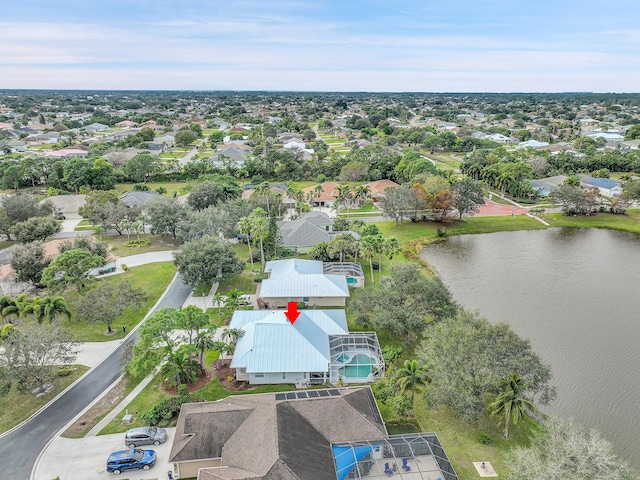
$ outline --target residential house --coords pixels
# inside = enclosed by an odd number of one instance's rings
[[[543,142],[535,140],[527,140],[529,141],[520,142],[516,147],[517,150],[529,148],[539,149],[540,148],[548,146],[550,144],[547,142]]]
[[[248,159],[242,150],[234,148],[227,148],[223,150],[220,150],[213,154],[211,158],[212,162],[216,167],[220,167],[225,165],[226,163],[231,162],[235,166],[242,167]]]
[[[334,480],[357,479],[377,480],[388,477],[388,469],[399,478],[407,478],[457,480],[456,474],[435,433],[422,433],[389,435],[369,386],[231,396],[216,402],[187,403],[182,406],[169,458],[173,477],[177,479],[193,477],[199,480]]]
[[[67,157],[85,157],[89,155],[89,151],[81,148],[75,147],[67,147],[58,150],[50,151],[44,154],[44,157],[52,158]]]
[[[377,203],[385,197],[385,189],[392,187],[397,187],[400,185],[393,181],[386,179],[383,179],[375,181],[366,183],[362,186],[369,187],[371,197],[374,203]]]
[[[307,253],[317,244],[330,241],[333,222],[327,213],[323,212],[313,211],[304,213],[303,212],[302,216],[294,220],[284,221],[278,222],[278,226],[282,239],[282,246],[289,248],[293,248],[299,253]]]
[[[93,133],[100,131],[106,130],[110,127],[107,125],[96,122],[92,123],[92,124],[84,126],[83,128],[86,132]]]
[[[331,208],[335,202],[338,195],[337,189],[340,185],[339,183],[330,181],[320,184],[322,189],[317,197],[315,191],[315,186],[306,187],[302,191],[307,197],[312,191],[314,195],[313,202],[312,201],[314,207],[324,207]]]
[[[266,262],[265,272],[269,274],[269,278],[262,281],[258,295],[272,308],[286,308],[289,301],[302,302],[311,307],[321,307],[325,306],[342,307],[346,306],[346,299],[350,296],[347,282],[344,275],[337,275],[325,274],[323,268],[323,262],[319,261],[296,259],[286,259]]]
[[[241,310],[234,312],[229,328],[242,330],[244,334],[238,339],[231,363],[238,381],[246,381],[253,385],[264,384],[307,384],[369,383],[384,374],[384,361],[375,332],[361,332],[349,333],[344,309],[316,310],[302,310],[292,324],[283,310],[262,310]]]
[[[126,192],[120,195],[120,200],[124,202],[129,208],[137,207],[141,207],[141,206],[157,197],[159,194],[154,191],[134,191],[130,192]]]
[[[596,178],[583,174],[578,174],[582,188],[591,188],[596,187],[602,195],[609,197],[619,197],[623,192],[622,182],[606,178]]]

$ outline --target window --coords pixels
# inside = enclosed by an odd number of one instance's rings
[[[305,371],[303,374],[303,379],[307,379],[307,374]]]
[[[303,302],[309,302],[309,297],[303,297]]]
[[[253,376],[255,376],[255,378],[264,378],[264,373],[257,373]]]
[[[286,380],[286,373],[282,373],[282,379],[285,380]]]

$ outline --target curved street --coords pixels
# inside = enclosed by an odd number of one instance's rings
[[[39,454],[53,437],[109,387],[122,373],[121,355],[124,347],[128,342],[136,342],[138,331],[134,331],[99,365],[91,370],[78,382],[42,410],[34,417],[0,437],[0,478],[28,479]],[[193,289],[184,284],[179,276],[176,276],[150,314],[163,307],[181,308]]]

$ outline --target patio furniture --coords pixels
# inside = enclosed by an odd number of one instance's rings
[[[405,471],[408,472],[411,470],[409,463],[407,458],[403,458],[403,464],[402,466]]]
[[[385,473],[390,476],[393,475],[394,472],[393,471],[389,466],[389,462],[385,463]]]

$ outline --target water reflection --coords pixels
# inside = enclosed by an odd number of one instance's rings
[[[573,417],[587,427],[595,427],[616,446],[616,451],[640,471],[640,418],[637,400],[640,396],[640,382],[638,376],[640,331],[637,327],[637,298],[639,283],[636,266],[640,264],[640,235],[604,230],[559,228],[555,229],[451,237],[445,242],[428,246],[421,256],[434,267],[451,290],[456,300],[468,308],[477,310],[493,321],[507,321],[521,335],[530,339],[534,347],[552,367],[559,397],[549,412]]]

